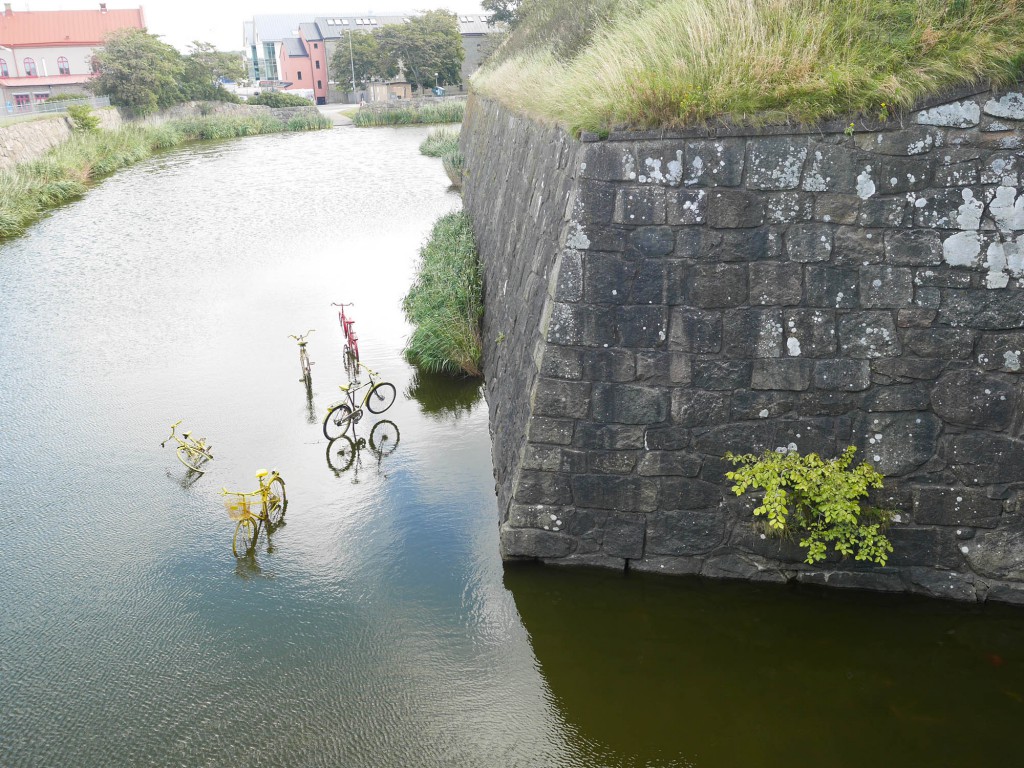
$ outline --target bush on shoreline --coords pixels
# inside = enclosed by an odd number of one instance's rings
[[[421,249],[417,277],[403,301],[403,311],[414,328],[404,353],[409,361],[426,372],[481,377],[482,349],[480,324],[483,313],[482,276],[469,217],[463,211],[442,216],[435,224],[429,239]]]
[[[371,127],[401,125],[424,124],[457,123],[462,122],[465,109],[465,101],[457,100],[419,106],[379,109],[371,107],[361,109],[352,117],[354,125],[358,127]]]
[[[331,121],[319,115],[298,115],[286,124],[270,115],[212,116],[169,121],[155,126],[130,124],[115,130],[94,130],[76,133],[68,140],[37,159],[0,172],[0,240],[20,235],[46,211],[84,195],[91,183],[148,157],[154,153],[194,141],[240,137],[268,133],[330,127]]]

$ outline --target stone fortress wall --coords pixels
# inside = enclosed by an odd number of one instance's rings
[[[1024,454],[1021,369],[1024,354],[1024,93],[966,90],[931,102],[915,112],[847,130],[848,120],[813,127],[719,128],[571,137],[473,97],[461,135],[468,171],[464,194],[486,273],[485,360],[503,558],[781,582],[789,580],[962,599],[1024,603]],[[895,549],[886,568],[838,560],[809,567],[796,543],[760,536],[751,525],[750,501],[730,495],[723,455],[785,448],[834,456],[852,444],[887,477],[884,501],[900,511],[889,533]]]

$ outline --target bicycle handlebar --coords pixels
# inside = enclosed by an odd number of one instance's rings
[[[331,306],[345,307],[346,306],[353,306],[355,302],[343,303],[337,303],[331,302]]]
[[[174,423],[170,427],[171,431],[169,435],[165,440],[160,443],[161,447],[165,447],[166,442],[170,440],[173,437],[175,437],[175,428],[182,423],[183,419],[181,419]]]
[[[306,333],[299,335],[289,335],[289,338],[292,338],[299,342],[303,342],[308,335],[317,329],[309,329]]]

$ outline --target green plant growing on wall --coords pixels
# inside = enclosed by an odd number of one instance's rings
[[[867,496],[870,488],[882,488],[883,477],[868,461],[852,467],[856,448],[851,445],[838,458],[826,460],[814,453],[802,455],[795,451],[767,452],[761,456],[726,454],[726,459],[739,467],[725,476],[733,482],[732,490],[738,497],[749,489],[764,490],[761,504],[753,510],[754,516],[766,518],[766,533],[779,536],[800,535],[799,545],[807,548],[806,562],[811,564],[825,559],[830,543],[841,556],[885,565],[893,547],[884,532],[893,517],[893,511],[862,505],[861,500]]]
[[[72,127],[75,132],[85,132],[94,131],[98,129],[100,122],[99,116],[95,115],[89,105],[72,105],[67,108],[68,116],[72,122]]]

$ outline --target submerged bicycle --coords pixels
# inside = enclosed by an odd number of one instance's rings
[[[170,435],[160,444],[162,448],[172,439],[177,442],[176,454],[180,462],[191,471],[202,473],[206,470],[203,466],[205,462],[213,460],[212,447],[206,443],[206,437],[201,437],[194,440],[190,437],[191,431],[182,432],[180,438],[176,433],[176,429],[184,420],[180,420],[171,425]]]
[[[284,481],[276,470],[261,469],[256,474],[259,484],[259,489],[250,492],[230,491],[224,487],[221,492],[225,499],[225,507],[230,518],[237,521],[232,544],[233,554],[237,557],[244,557],[254,548],[258,535],[260,522],[266,522],[269,531],[282,523],[287,504],[286,494]]]
[[[374,424],[370,432],[369,439],[354,436],[341,435],[329,442],[327,449],[327,464],[338,475],[352,467],[363,448],[368,445],[371,452],[376,458],[379,466],[381,460],[391,455],[397,448],[401,437],[397,425],[389,420],[381,420]]]
[[[370,380],[357,386],[355,382],[345,385],[339,385],[339,389],[344,393],[346,399],[330,405],[323,424],[323,433],[328,440],[333,440],[343,435],[351,425],[358,422],[362,417],[364,408],[371,413],[378,414],[385,412],[393,405],[397,391],[392,383],[377,380],[379,374],[360,362],[358,366],[366,370]],[[367,389],[361,400],[356,403],[356,393],[365,388]]]
[[[307,349],[307,336],[316,330],[311,328],[305,334],[297,335],[291,335],[288,337],[297,340],[299,351],[300,368],[302,372],[302,378],[299,380],[304,382],[308,387],[311,386],[311,363],[309,359]]]
[[[344,354],[346,367],[346,371],[351,375],[354,370],[357,374],[359,359],[358,337],[353,327],[355,321],[346,315],[345,308],[353,305],[353,302],[345,303],[332,303],[332,306],[339,307],[339,322],[342,329],[345,341],[344,348]]]

